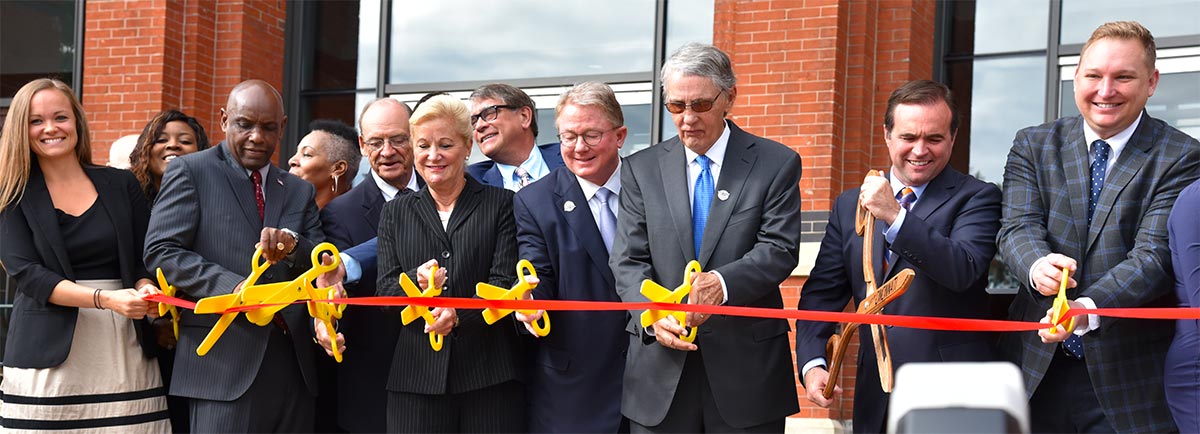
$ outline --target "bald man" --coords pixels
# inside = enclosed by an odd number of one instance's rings
[[[194,300],[239,291],[249,273],[256,242],[264,246],[264,259],[276,262],[257,280],[259,284],[291,280],[312,266],[308,252],[323,239],[312,185],[270,164],[287,120],[279,93],[267,82],[251,80],[236,85],[219,117],[226,139],[218,146],[175,159],[166,171],[146,238],[145,260],[149,269],[160,268],[184,299]],[[196,315],[184,309],[170,394],[190,398],[191,432],[312,432],[316,384],[312,332],[304,306],[296,305],[282,310],[269,325],[258,327],[239,315],[205,357],[197,356],[196,349],[218,320],[219,315]]]

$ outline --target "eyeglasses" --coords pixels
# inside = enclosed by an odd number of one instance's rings
[[[385,143],[395,150],[398,150],[408,146],[411,137],[402,134],[385,139],[373,139],[365,141],[364,144],[371,152],[376,152],[381,150]]]
[[[690,103],[691,104],[677,101],[668,101],[664,103],[667,111],[673,114],[679,114],[684,112],[687,108],[691,108],[692,111],[696,113],[703,113],[712,109],[715,103],[725,91],[723,90],[710,100],[697,100]]]
[[[470,125],[474,127],[480,119],[490,123],[496,120],[500,109],[509,109],[511,110],[516,108],[515,106],[507,105],[493,105],[483,109],[477,114],[470,116]]]
[[[558,134],[561,146],[575,146],[580,140],[589,147],[593,147],[599,145],[604,135],[620,127],[619,126],[604,130],[588,130],[581,134],[565,131]]]

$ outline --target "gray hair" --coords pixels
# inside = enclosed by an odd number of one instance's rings
[[[504,104],[513,106],[517,108],[528,107],[531,112],[530,130],[536,139],[538,133],[537,116],[537,110],[535,102],[529,97],[527,93],[517,87],[501,83],[491,83],[479,87],[473,91],[469,98],[473,102],[484,99],[492,99],[501,101]]]
[[[711,45],[693,42],[684,45],[671,54],[662,67],[660,79],[663,87],[669,78],[678,73],[708,78],[719,88],[724,91],[730,90],[736,86],[736,78],[733,71],[731,61],[727,54]]]
[[[607,120],[615,127],[620,127],[624,125],[623,112],[612,88],[605,83],[590,81],[577,84],[566,92],[561,95],[555,109],[556,118],[567,105],[590,106],[600,108]]]
[[[309,124],[311,132],[323,132],[330,138],[325,149],[327,160],[333,163],[340,161],[347,161],[347,168],[345,174],[348,179],[353,179],[357,174],[361,157],[357,140],[357,134],[351,126],[339,120],[323,119],[316,119]]]

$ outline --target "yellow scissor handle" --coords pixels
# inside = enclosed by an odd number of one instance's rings
[[[1063,314],[1069,310],[1069,305],[1067,301],[1066,294],[1067,285],[1070,277],[1069,270],[1064,266],[1059,289],[1052,306],[1051,323],[1051,327],[1047,330],[1054,333],[1056,325],[1062,317]],[[1073,317],[1063,323],[1065,330],[1070,331],[1074,330],[1075,324],[1075,318]]]
[[[682,304],[684,297],[690,294],[692,277],[702,271],[698,261],[692,260],[686,266],[682,283],[672,291],[659,284],[648,279],[644,280],[640,291],[650,302],[656,302]],[[697,332],[697,327],[686,327],[686,313],[681,311],[660,311],[651,309],[643,312],[640,318],[642,327],[649,328],[657,321],[668,316],[673,317],[685,327],[686,333],[678,338],[686,342],[694,342]]]
[[[416,285],[406,274],[401,273],[399,283],[402,289],[408,297],[435,297],[440,295],[443,290],[435,285],[435,278],[438,267],[435,262],[431,267],[427,285],[427,288],[422,291]],[[401,318],[404,325],[408,325],[417,318],[422,318],[431,324],[435,322],[435,318],[427,307],[408,305],[401,313]],[[428,333],[431,347],[435,351],[440,351],[443,346],[443,336],[432,331]]]
[[[165,316],[170,314],[175,338],[179,339],[179,319],[180,315],[178,311],[177,307],[164,303],[159,303],[158,308],[159,316]],[[176,293],[176,288],[168,283],[162,270],[161,267],[156,269],[159,287],[163,294],[170,297],[174,297]]]
[[[519,290],[518,299],[523,298],[525,294],[532,291],[536,286],[536,284],[529,284],[526,279],[527,276],[537,279],[537,273],[531,262],[525,259],[518,260],[516,268],[518,280],[514,289]],[[548,335],[550,331],[550,320],[547,312],[544,311],[540,319],[531,323],[534,332],[537,336],[544,337]],[[524,310],[520,312],[528,316],[536,313],[536,310]]]

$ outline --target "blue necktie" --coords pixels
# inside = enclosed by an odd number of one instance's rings
[[[1107,163],[1111,146],[1102,140],[1096,140],[1092,145],[1095,158],[1090,167],[1090,192],[1088,206],[1088,225],[1090,226],[1095,210],[1105,182]],[[1073,333],[1063,343],[1063,347],[1073,356],[1080,359],[1084,357],[1083,343],[1080,336]]]
[[[600,206],[599,214],[598,227],[607,250],[611,252],[612,244],[617,224],[615,215],[608,203],[612,198],[614,193],[605,187],[601,187],[596,193],[595,197]]]
[[[694,194],[692,207],[693,225],[693,236],[695,256],[699,260],[701,247],[701,243],[712,199],[714,188],[714,183],[710,169],[711,160],[707,157],[703,155],[698,155],[695,160],[700,166],[701,171],[696,181],[694,188]]]
[[[911,205],[916,202],[917,197],[914,190],[906,186],[901,189],[896,195],[898,203],[903,207],[906,212],[911,210]],[[890,243],[887,242],[885,237],[884,244],[884,266],[885,272],[890,269],[890,264],[895,261],[895,253],[890,251]]]

